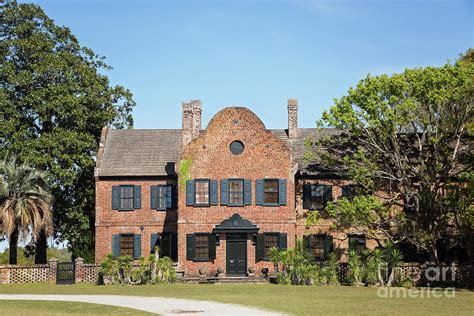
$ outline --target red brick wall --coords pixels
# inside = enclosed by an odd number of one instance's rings
[[[266,232],[279,232],[288,234],[288,246],[292,247],[294,243],[296,215],[294,209],[294,170],[289,150],[285,144],[268,131],[258,117],[248,109],[242,108],[226,108],[215,115],[204,133],[185,147],[182,155],[183,159],[190,158],[192,163],[190,171],[192,179],[206,178],[217,180],[232,178],[252,179],[252,205],[241,207],[216,206],[206,207],[192,207],[186,206],[185,187],[179,187],[179,206],[178,251],[180,267],[185,269],[190,274],[197,274],[197,270],[202,267],[212,271],[219,267],[226,268],[226,249],[225,234],[221,234],[221,242],[216,251],[216,259],[212,262],[195,262],[186,260],[186,234],[197,232],[211,232],[216,225],[236,213],[260,227],[259,233]],[[287,205],[274,207],[255,206],[255,180],[263,178],[274,178],[287,179]],[[260,262],[255,265],[255,247],[252,243],[252,235],[248,234],[248,267],[256,267],[258,272],[263,267],[270,267],[270,262]],[[237,156],[231,153],[229,149],[230,143],[236,140],[241,141],[245,147],[243,153]]]
[[[157,178],[142,180],[143,179],[124,178],[106,179],[97,179],[96,184],[96,262],[100,262],[107,254],[112,252],[112,235],[129,233],[134,234],[141,234],[142,254],[146,256],[150,253],[150,238],[152,233],[171,232],[176,232],[177,210],[162,211],[152,210],[150,207],[150,189],[151,185],[176,184],[176,181],[171,179],[161,179]],[[141,208],[133,211],[124,211],[112,210],[112,186],[117,185],[141,185]],[[143,230],[139,229],[142,225]]]

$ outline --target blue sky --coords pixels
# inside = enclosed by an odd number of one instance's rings
[[[133,92],[137,105],[134,111],[135,128],[181,128],[181,102],[192,99],[202,99],[204,126],[217,111],[228,105],[242,105],[250,108],[260,116],[268,128],[283,128],[287,127],[286,102],[287,98],[298,98],[300,106],[300,127],[312,127],[323,110],[331,106],[333,98],[341,96],[368,73],[376,74],[398,72],[407,67],[441,65],[474,45],[474,1],[439,0],[435,1],[334,1],[324,0],[302,1],[298,0],[278,1],[154,1],[150,0],[132,1],[37,1],[56,23],[70,27],[83,45],[91,48],[98,54],[105,56],[114,69],[108,73],[111,83],[124,85]]]
[[[324,0],[302,1],[297,0],[279,1],[148,1],[98,1],[36,1],[57,24],[69,26],[82,45],[92,48],[99,55],[106,56],[109,64],[115,68],[107,74],[113,84],[120,84],[131,90],[137,103],[134,113],[135,128],[181,128],[181,102],[192,99],[201,99],[203,103],[203,122],[204,126],[216,112],[228,105],[244,105],[258,114],[268,128],[287,128],[286,99],[298,98],[300,106],[300,127],[313,127],[323,110],[330,108],[333,99],[342,95],[368,73],[376,74],[399,72],[405,68],[432,65],[441,65],[474,45],[474,1],[441,0],[431,1],[386,1],[334,1]]]

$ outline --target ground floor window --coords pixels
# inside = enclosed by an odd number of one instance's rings
[[[255,240],[256,250],[256,261],[270,261],[270,248],[275,247],[281,250],[287,250],[287,234],[283,233],[271,232],[266,233],[257,235]]]
[[[208,259],[209,257],[209,235],[199,234],[197,234],[195,240],[195,259]]]
[[[194,234],[188,234],[186,242],[187,242],[186,249],[187,247],[187,260],[200,261],[207,261],[215,259],[216,247],[216,235],[208,233],[196,233]]]
[[[151,234],[150,240],[151,244],[150,249],[151,253],[154,253],[155,246],[159,246],[159,257],[168,257],[175,261],[178,259],[177,250],[178,250],[177,243],[177,234],[172,232],[165,232],[163,233],[155,234]]]
[[[303,239],[306,251],[310,253],[314,258],[314,259],[319,261],[326,260],[332,251],[333,247],[333,241],[332,236],[327,235],[323,234],[319,234],[315,235],[308,235],[303,237]]]
[[[363,235],[349,235],[348,238],[349,246],[349,250],[362,251],[366,249],[366,237]]]
[[[134,245],[133,234],[124,234],[120,235],[120,256],[132,256],[133,258],[134,250]]]
[[[276,233],[266,233],[268,234],[264,234],[264,258],[268,259],[269,257],[270,259],[270,250],[273,246],[274,247],[278,248],[278,234]]]

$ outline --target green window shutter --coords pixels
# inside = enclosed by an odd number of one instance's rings
[[[118,210],[120,207],[120,187],[118,186],[113,186],[112,189],[112,209],[114,210]]]
[[[158,187],[156,186],[151,186],[150,191],[150,208],[153,209],[157,209],[157,203]]]
[[[186,248],[187,252],[186,254],[187,260],[194,260],[195,256],[195,235],[193,234],[187,234],[186,237]]]
[[[134,247],[133,251],[133,255],[134,259],[138,259],[141,255],[141,235],[139,234],[135,234],[134,237],[134,243],[133,247]]]
[[[282,250],[286,250],[287,248],[287,234],[285,233],[279,233],[278,235],[278,239],[279,249]]]
[[[217,180],[210,180],[210,205],[218,205],[218,184]]]
[[[186,204],[187,206],[191,206],[194,205],[195,199],[195,187],[194,180],[187,180],[186,183]]]
[[[326,260],[328,258],[330,253],[332,253],[333,249],[333,237],[329,235],[326,235],[325,238],[325,256]]]
[[[247,179],[245,180],[244,181],[244,204],[247,205],[251,205],[252,203],[252,181]]]
[[[306,184],[304,185],[303,186],[303,209],[310,209],[311,207],[311,185],[307,184]]]
[[[256,262],[262,261],[264,258],[264,234],[259,234],[257,235],[256,246]]]
[[[220,182],[220,204],[223,205],[228,205],[229,201],[229,183],[228,179],[222,179]]]
[[[150,253],[154,254],[154,247],[157,246],[158,246],[159,241],[158,234],[151,234],[150,241]]]
[[[114,257],[119,257],[120,255],[120,235],[113,235],[112,238],[112,253]]]
[[[141,186],[137,185],[138,186],[134,186],[134,209],[140,209],[141,207]]]
[[[210,234],[209,237],[209,259],[211,259],[211,260],[216,258],[216,235],[214,234]]]
[[[287,205],[287,180],[285,179],[280,179],[278,180],[279,190],[279,204],[282,205]]]
[[[166,207],[167,209],[171,209],[172,207],[173,196],[172,195],[172,186],[168,185],[164,188],[166,188]]]
[[[176,233],[171,233],[171,258],[173,261],[177,261],[178,257],[178,234]]]
[[[256,205],[263,205],[264,199],[264,180],[262,179],[258,179],[260,180],[256,180],[256,202],[255,200]]]
[[[311,253],[311,235],[304,235],[303,238],[303,242],[304,248],[306,252]]]

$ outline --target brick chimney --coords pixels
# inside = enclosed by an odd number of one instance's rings
[[[202,109],[200,100],[190,100],[192,101],[182,103],[182,127],[183,141],[183,145],[186,145],[199,136],[199,132],[201,128],[201,123]]]
[[[296,138],[298,135],[298,103],[297,99],[288,99],[288,137],[291,139]]]

